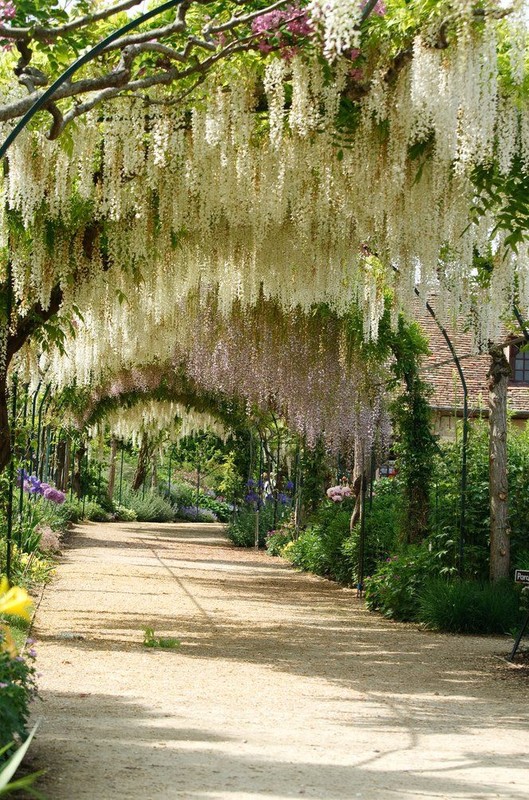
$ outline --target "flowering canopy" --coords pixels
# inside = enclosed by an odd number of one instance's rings
[[[448,316],[462,313],[473,321],[477,344],[493,339],[514,301],[529,316],[529,249],[523,224],[524,181],[529,184],[529,112],[525,47],[527,34],[522,2],[503,10],[494,2],[387,2],[363,29],[358,24],[362,5],[352,0],[313,3],[281,4],[245,20],[258,54],[246,54],[200,81],[184,98],[159,91],[144,99],[125,96],[83,112],[71,137],[51,144],[38,128],[22,136],[10,153],[9,174],[0,179],[6,209],[0,224],[6,279],[8,262],[19,318],[48,307],[59,293],[63,315],[82,331],[68,355],[53,366],[58,381],[93,379],[104,367],[111,372],[134,363],[171,359],[208,387],[246,394],[251,400],[275,399],[300,429],[331,432],[329,439],[337,442],[341,425],[350,435],[360,407],[374,409],[373,393],[356,380],[360,370],[345,366],[339,347],[330,348],[310,323],[314,307],[324,304],[338,320],[357,302],[363,308],[365,339],[376,338],[388,284],[393,287],[395,309],[410,309],[416,282],[426,292],[435,287]],[[287,319],[284,339],[275,342],[272,327],[261,339],[256,311],[269,302]],[[215,23],[215,36],[232,35]],[[261,364],[274,376],[267,382]]]

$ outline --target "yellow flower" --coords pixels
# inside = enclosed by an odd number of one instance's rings
[[[0,615],[6,615],[17,616],[29,621],[30,619],[30,612],[32,605],[32,601],[25,589],[18,587],[9,588],[8,580],[5,577],[0,580]]]
[[[0,625],[0,651],[7,652],[13,659],[18,655],[18,651],[14,640],[10,630],[8,626],[4,625]]]

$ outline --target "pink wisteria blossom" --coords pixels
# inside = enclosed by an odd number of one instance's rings
[[[10,0],[0,0],[0,19],[5,21],[12,19],[16,16],[17,10],[15,4]]]

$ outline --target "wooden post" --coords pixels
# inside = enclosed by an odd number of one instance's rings
[[[489,383],[489,465],[490,517],[490,579],[494,582],[509,576],[510,558],[510,532],[508,516],[507,431],[507,390],[511,369],[502,347],[494,344],[490,349],[491,363],[488,375]]]
[[[108,484],[108,495],[111,501],[113,499],[114,492],[116,473],[117,452],[118,444],[116,437],[112,437],[111,442],[110,461],[109,465]]]

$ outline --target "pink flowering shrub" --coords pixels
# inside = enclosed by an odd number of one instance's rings
[[[44,553],[60,553],[60,542],[57,533],[53,531],[50,527],[45,527],[40,530],[39,550]]]
[[[0,0],[0,20],[6,21],[12,19],[16,16],[16,6],[12,0]]]
[[[337,485],[329,488],[326,493],[328,498],[332,500],[335,503],[341,503],[344,499],[352,497],[352,491],[350,486],[346,485]]]
[[[280,55],[289,62],[298,52],[297,42],[311,36],[314,31],[306,10],[301,8],[294,3],[282,9],[275,9],[256,18],[252,23],[252,31],[258,38],[258,49],[265,54],[272,51],[275,47],[279,49]]]

